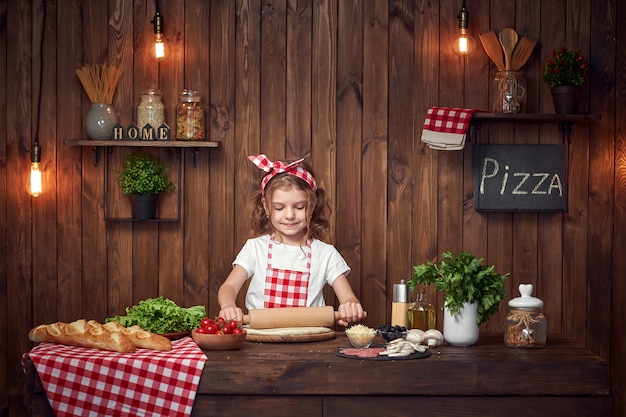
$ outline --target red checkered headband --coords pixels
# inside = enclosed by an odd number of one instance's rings
[[[263,154],[255,156],[249,156],[248,159],[254,163],[258,168],[268,173],[263,179],[261,183],[261,189],[263,193],[268,182],[276,175],[282,173],[287,173],[295,176],[307,182],[315,193],[317,187],[315,179],[311,173],[300,164],[305,159],[303,158],[289,163],[285,163],[280,161],[272,162]]]

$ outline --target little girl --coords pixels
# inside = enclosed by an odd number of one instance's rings
[[[236,297],[246,280],[251,279],[245,301],[248,310],[268,308],[325,306],[322,290],[328,283],[333,289],[340,303],[338,309],[341,317],[336,323],[345,326],[364,318],[363,310],[346,277],[350,270],[346,262],[333,246],[322,241],[329,229],[328,213],[329,207],[324,190],[318,188],[311,169],[301,159],[290,163],[271,162],[264,154],[248,157],[255,165],[267,173],[262,179],[260,189],[254,196],[252,217],[253,231],[257,237],[248,240],[233,262],[233,269],[219,290],[218,299],[221,308],[219,315],[228,321],[235,319],[241,323],[243,319],[243,312],[236,304]]]

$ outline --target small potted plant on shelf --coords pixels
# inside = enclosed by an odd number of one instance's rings
[[[163,192],[168,192],[174,190],[174,185],[167,176],[168,168],[167,166],[159,162],[157,158],[149,154],[135,153],[130,153],[123,162],[122,168],[118,173],[119,175],[118,180],[124,194],[130,194],[133,218],[139,220],[146,220],[154,218],[156,214],[156,206],[159,194]]]
[[[479,325],[485,322],[498,311],[499,305],[506,292],[505,280],[510,274],[502,275],[496,272],[494,265],[488,266],[483,263],[483,259],[478,259],[468,251],[455,255],[450,252],[444,252],[438,264],[430,261],[413,267],[413,273],[409,285],[412,292],[418,285],[428,285],[434,282],[436,291],[444,291],[444,326],[443,330],[444,338],[449,344],[457,346],[472,346],[478,339]]]
[[[574,114],[578,112],[578,107],[582,94],[582,87],[586,84],[589,71],[589,66],[587,60],[582,54],[580,50],[571,50],[564,47],[559,50],[554,50],[551,55],[546,60],[543,72],[543,79],[546,84],[551,90],[556,114]]]

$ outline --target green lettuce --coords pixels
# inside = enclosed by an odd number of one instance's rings
[[[120,315],[113,317],[107,318],[105,322],[116,321],[126,327],[134,325],[138,325],[146,330],[159,334],[190,331],[198,327],[202,319],[206,317],[206,311],[205,307],[200,305],[184,308],[179,306],[171,300],[160,297],[142,300],[138,304],[126,309],[126,315]]]

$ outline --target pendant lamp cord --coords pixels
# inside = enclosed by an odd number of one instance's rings
[[[41,107],[42,98],[43,80],[43,71],[44,49],[44,35],[46,28],[47,0],[43,0],[43,6],[42,29],[40,45],[40,61],[39,82],[38,91],[37,114],[36,129],[33,148],[33,152],[37,153],[36,158],[37,156],[37,162],[39,162],[39,135],[40,129]]]

